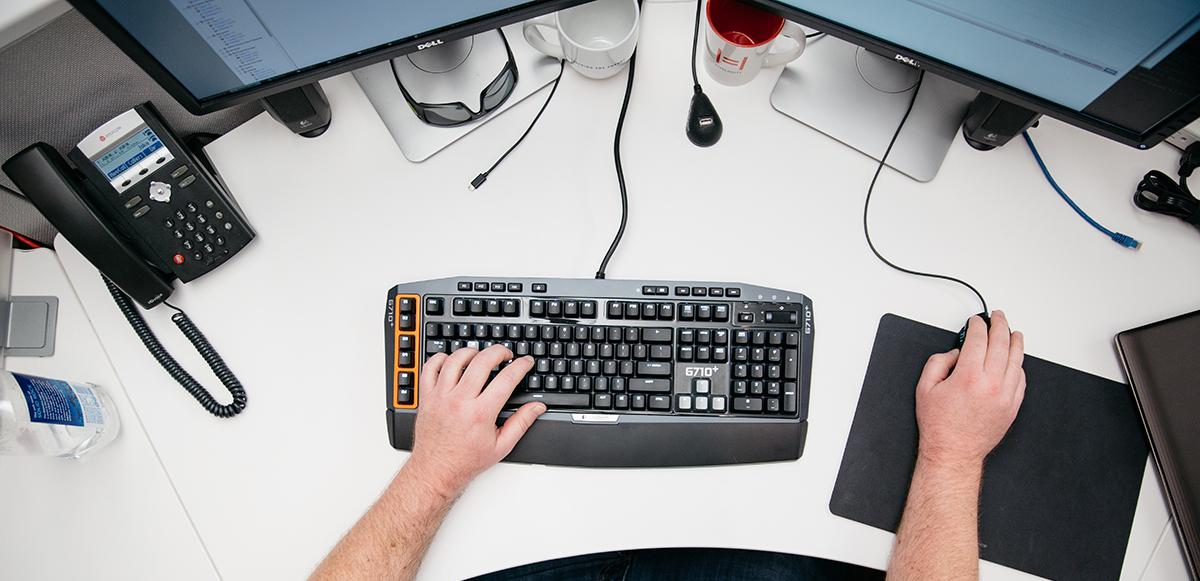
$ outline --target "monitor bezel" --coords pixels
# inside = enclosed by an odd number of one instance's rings
[[[1123,144],[1140,149],[1147,149],[1160,143],[1200,117],[1200,95],[1196,95],[1174,116],[1161,121],[1142,134],[1108,123],[950,64],[816,15],[773,0],[737,0],[744,3],[758,7],[765,11],[862,47],[882,56],[922,69],[1036,112],[1059,120]]]
[[[95,0],[67,0],[75,8],[139,66],[170,95],[192,114],[201,115],[263,98],[273,94],[316,82],[323,79],[417,51],[420,45],[436,41],[449,42],[575,6],[592,0],[533,0],[515,7],[405,38],[352,55],[345,55],[329,62],[313,66],[255,86],[206,98],[197,97]]]

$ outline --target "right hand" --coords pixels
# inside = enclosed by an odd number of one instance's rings
[[[940,466],[955,467],[981,466],[984,458],[1004,437],[1016,416],[1024,396],[1026,380],[1023,368],[1023,335],[1019,332],[1011,333],[1004,313],[997,310],[992,314],[990,333],[981,317],[970,318],[963,349],[932,356],[927,362],[916,390],[916,412],[920,434],[919,441],[919,455]]]

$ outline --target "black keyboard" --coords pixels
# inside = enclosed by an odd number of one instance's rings
[[[500,423],[525,402],[542,401],[548,408],[505,460],[540,464],[601,467],[690,466],[793,460],[801,456],[806,435],[813,333],[812,301],[800,293],[737,283],[638,281],[623,280],[457,277],[401,284],[389,291],[385,314],[387,424],[392,447],[411,451],[413,425],[420,406],[419,379],[423,362],[434,353],[449,353],[466,346],[482,349],[500,342],[517,356],[532,355],[536,361],[501,413]]]

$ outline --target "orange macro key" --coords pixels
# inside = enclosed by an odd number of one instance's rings
[[[420,297],[416,295],[396,295],[395,300],[396,311],[395,324],[395,351],[392,356],[395,363],[393,373],[393,406],[398,409],[416,409],[418,402],[418,354],[420,342],[419,332],[421,325]]]

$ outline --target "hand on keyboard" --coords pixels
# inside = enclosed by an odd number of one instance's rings
[[[423,397],[416,422],[413,455],[408,462],[443,494],[452,497],[460,493],[472,479],[506,456],[538,416],[546,410],[545,405],[539,402],[526,403],[500,427],[496,426],[498,414],[516,386],[533,366],[533,358],[527,356],[513,360],[484,387],[493,369],[513,357],[512,352],[500,344],[481,351],[471,348],[460,349],[449,355],[438,353],[426,362],[419,386]]]

